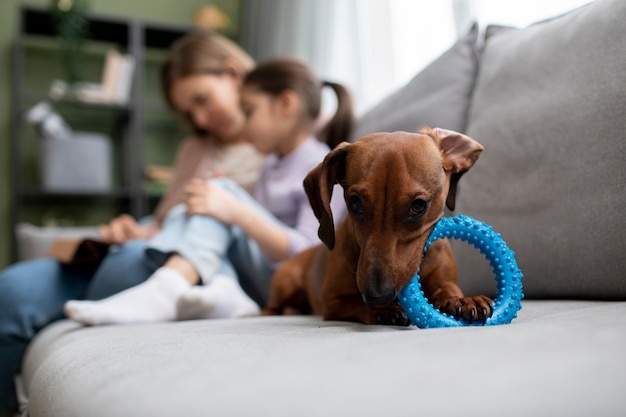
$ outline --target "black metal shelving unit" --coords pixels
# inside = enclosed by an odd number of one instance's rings
[[[47,92],[33,90],[26,85],[25,74],[28,64],[28,54],[25,40],[30,37],[56,38],[49,9],[23,5],[17,8],[17,31],[15,35],[12,66],[11,141],[11,202],[12,260],[17,258],[17,239],[14,226],[23,220],[22,215],[25,208],[34,203],[45,204],[50,201],[72,204],[97,204],[102,200],[111,201],[120,206],[119,213],[125,212],[139,218],[149,213],[150,199],[154,200],[155,196],[144,189],[143,177],[145,148],[146,108],[151,106],[146,102],[145,79],[146,73],[145,52],[148,48],[166,50],[174,40],[190,31],[192,27],[146,22],[137,19],[93,14],[88,15],[89,25],[88,40],[112,44],[134,56],[136,62],[130,99],[127,105],[115,105],[74,102],[67,100],[52,102],[56,107],[71,107],[94,111],[108,112],[111,123],[110,129],[112,138],[116,145],[113,156],[117,170],[115,183],[110,191],[49,191],[37,184],[27,184],[23,177],[22,155],[25,132],[24,114],[28,110],[27,105],[40,99],[48,99]]]

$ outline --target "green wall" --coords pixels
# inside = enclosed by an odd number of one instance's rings
[[[51,4],[51,0],[1,0],[0,6],[0,60],[6,64],[0,66],[0,142],[0,269],[6,268],[10,261],[10,243],[11,239],[10,216],[10,136],[11,132],[10,118],[12,46],[16,29],[16,23],[15,19],[18,6],[24,4],[46,7]],[[149,21],[182,24],[188,25],[192,23],[194,11],[200,7],[211,3],[211,0],[137,0],[133,1],[123,0],[89,0],[90,10],[95,13],[132,17]]]

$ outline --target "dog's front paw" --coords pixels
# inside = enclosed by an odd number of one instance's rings
[[[406,327],[410,325],[411,323],[408,317],[404,313],[401,307],[394,305],[378,309],[374,312],[375,316],[375,324],[401,326]]]
[[[493,314],[493,301],[489,298],[480,294],[479,296],[467,297],[452,297],[441,302],[435,303],[435,308],[457,319],[462,319],[471,324],[475,322],[481,322],[484,324],[488,318]]]

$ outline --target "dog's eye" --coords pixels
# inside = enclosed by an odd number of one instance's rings
[[[411,204],[409,208],[409,217],[414,218],[412,217],[421,216],[425,212],[428,206],[428,202],[422,199],[415,199]]]
[[[362,201],[359,196],[355,195],[351,195],[348,199],[349,201],[349,206],[350,210],[356,214],[363,214],[364,210],[364,206]]]

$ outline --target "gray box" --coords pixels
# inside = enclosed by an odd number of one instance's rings
[[[87,132],[76,132],[71,139],[44,138],[40,140],[41,152],[41,180],[43,188],[50,191],[107,191],[111,189],[111,141],[109,137],[103,134]]]

